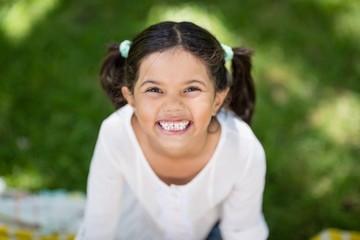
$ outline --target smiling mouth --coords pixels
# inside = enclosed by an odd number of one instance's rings
[[[158,124],[160,127],[167,131],[180,131],[184,130],[189,127],[190,123],[190,121],[184,120],[182,121],[174,121],[176,122],[168,121],[159,121]]]

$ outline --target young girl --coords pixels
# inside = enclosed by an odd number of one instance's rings
[[[87,202],[84,220],[77,234],[77,239],[152,239],[235,239],[261,240],[267,238],[268,230],[262,214],[262,199],[265,175],[265,158],[263,148],[251,130],[249,126],[254,107],[255,95],[251,74],[250,51],[242,48],[233,48],[220,44],[215,37],[201,27],[188,22],[161,22],[146,29],[131,41],[124,41],[118,46],[111,46],[101,68],[100,76],[103,87],[118,110],[111,115],[102,123],[91,165],[88,181]],[[225,60],[232,60],[232,75],[225,68]]]

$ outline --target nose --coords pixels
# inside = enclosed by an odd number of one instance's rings
[[[184,108],[184,104],[179,96],[169,95],[164,99],[163,106],[164,111],[169,112],[175,112],[182,111]]]

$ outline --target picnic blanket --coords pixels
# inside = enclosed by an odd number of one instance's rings
[[[339,229],[331,228],[323,231],[316,236],[310,239],[311,240],[360,240],[360,232],[350,231],[343,230]]]
[[[0,240],[31,240],[35,239],[40,240],[69,240],[73,239],[82,218],[85,204],[85,196],[80,193],[73,193],[62,190],[47,190],[41,191],[35,194],[14,190],[6,190],[0,194]]]
[[[61,190],[46,190],[33,194],[21,191],[13,190],[0,191],[0,240],[74,240],[76,232],[82,219],[85,205],[85,195],[81,193],[68,192],[60,189]],[[360,232],[340,230],[342,229],[329,228],[324,230],[314,237],[309,240],[360,240]]]

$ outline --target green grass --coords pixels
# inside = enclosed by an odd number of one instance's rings
[[[65,188],[71,190],[85,190],[89,164],[101,121],[114,110],[99,86],[97,76],[99,67],[106,45],[110,42],[130,38],[150,23],[166,18],[165,13],[173,17],[182,9],[201,24],[212,27],[220,40],[233,45],[239,43],[256,50],[254,65],[258,98],[253,128],[263,144],[267,154],[268,173],[264,199],[264,210],[271,232],[270,239],[307,239],[325,228],[332,227],[360,231],[360,82],[360,29],[360,4],[356,1],[267,1],[263,0],[251,1],[196,1],[186,5],[179,1],[172,1],[166,4],[162,1],[142,1],[141,5],[130,1],[60,1],[48,0],[48,4],[40,4],[40,0],[0,1],[0,5],[0,127],[0,175],[5,178],[9,186],[35,191],[44,188]],[[19,19],[20,25],[16,25],[14,19]],[[26,27],[20,22],[28,22]]]

